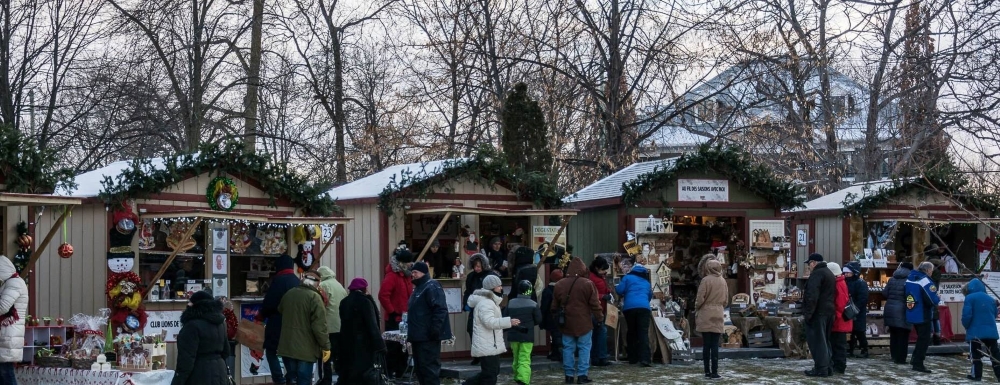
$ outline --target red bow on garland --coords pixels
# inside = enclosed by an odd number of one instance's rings
[[[995,241],[993,237],[989,237],[984,240],[976,239],[976,246],[979,253],[991,251],[993,248]]]

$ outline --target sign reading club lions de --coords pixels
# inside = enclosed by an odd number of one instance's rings
[[[721,179],[677,179],[678,193],[678,201],[709,202],[729,202],[729,180]]]

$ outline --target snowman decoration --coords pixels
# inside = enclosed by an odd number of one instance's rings
[[[119,273],[130,271],[134,268],[135,255],[131,247],[133,237],[136,232],[136,224],[138,217],[133,213],[129,204],[123,203],[121,208],[116,211],[113,216],[113,226],[109,231],[109,236],[108,267],[112,272]]]

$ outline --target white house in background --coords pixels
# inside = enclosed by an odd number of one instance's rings
[[[710,141],[736,143],[737,135],[746,128],[769,123],[775,124],[786,120],[791,107],[798,111],[802,110],[795,101],[785,102],[784,95],[789,95],[792,88],[791,75],[784,69],[775,70],[773,65],[760,62],[750,62],[733,66],[696,87],[682,97],[678,104],[662,107],[668,111],[662,115],[670,115],[670,110],[689,108],[686,112],[677,116],[655,131],[645,144],[643,158],[647,160],[670,158],[691,151]],[[854,182],[855,164],[862,164],[855,156],[863,151],[865,139],[865,127],[868,116],[868,92],[862,84],[839,72],[831,70],[832,105],[839,122],[837,129],[839,149],[848,165],[845,182]],[[890,148],[890,140],[896,136],[898,123],[894,104],[880,113],[878,138],[882,149]],[[805,93],[815,98],[809,108],[812,121],[822,122],[824,112],[821,106],[819,77],[814,70],[805,83]],[[826,136],[817,123],[812,139],[818,147],[824,146]],[[758,153],[780,153],[780,146],[761,146],[746,149]],[[888,173],[887,161],[883,172]]]

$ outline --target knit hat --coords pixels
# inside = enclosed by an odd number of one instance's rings
[[[809,254],[808,261],[816,261],[820,262],[824,261],[824,259],[822,255],[818,253],[814,253],[810,255]]]
[[[861,271],[861,267],[859,262],[855,261],[854,261],[847,263],[844,267],[845,271],[844,269],[845,274],[848,270],[851,272],[856,276],[860,275]]]
[[[549,281],[552,282],[557,282],[563,278],[564,276],[563,271],[559,269],[556,269],[549,273]]]
[[[413,253],[408,250],[401,249],[396,251],[395,256],[398,262],[403,263],[409,263],[415,261]]]
[[[497,287],[502,286],[501,279],[495,275],[489,274],[483,281],[483,288],[491,291]]]
[[[909,270],[913,270],[914,268],[913,264],[910,262],[903,262],[901,263],[900,263],[899,267],[909,269]]]
[[[418,262],[414,263],[410,270],[413,271],[419,271],[426,275],[430,274],[428,269],[427,264],[421,261],[422,262]]]
[[[830,263],[827,263],[828,268],[833,272],[834,276],[841,276],[843,273],[841,266],[839,264],[832,262],[828,262]]]
[[[295,263],[291,256],[286,254],[282,254],[275,263],[275,267],[278,271],[290,269],[294,269]]]
[[[348,288],[348,290],[352,291],[357,290],[363,290],[367,288],[368,284],[367,280],[361,277],[355,277],[351,282]]]
[[[195,293],[190,297],[189,302],[194,303],[201,302],[199,301],[213,300],[213,298],[211,294],[205,291],[199,291]]]

